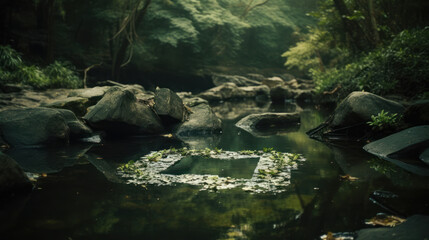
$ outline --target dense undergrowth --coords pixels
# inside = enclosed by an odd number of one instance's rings
[[[30,65],[24,62],[20,56],[22,55],[9,46],[0,46],[0,82],[4,83],[27,84],[37,89],[58,88],[76,88],[81,87],[82,83],[77,74],[74,68],[70,63],[66,62],[55,61],[49,65],[43,68],[36,65]]]
[[[382,95],[398,94],[410,98],[429,98],[429,27],[421,30],[403,31],[394,38],[390,44],[376,49],[357,58],[350,59],[347,64],[340,64],[336,67],[330,68],[325,71],[321,71],[315,68],[310,71],[317,85],[317,89],[320,93],[334,89],[340,85],[339,96],[341,99],[350,92],[363,90]]]

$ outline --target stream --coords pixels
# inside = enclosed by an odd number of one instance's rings
[[[138,137],[110,140],[100,144],[75,144],[64,148],[42,149],[13,149],[8,152],[27,172],[40,173],[34,191],[28,196],[18,196],[12,201],[3,204],[0,212],[2,239],[218,239],[317,239],[328,232],[350,232],[369,227],[364,222],[381,212],[406,217],[416,214],[429,214],[429,205],[426,197],[429,192],[429,179],[414,175],[392,164],[376,158],[362,150],[361,146],[350,144],[343,146],[330,145],[310,139],[305,132],[318,125],[329,115],[329,111],[319,110],[312,106],[297,106],[294,102],[278,106],[252,101],[218,103],[212,107],[223,120],[223,131],[221,135],[207,136],[180,140],[167,136]],[[115,173],[117,167],[132,160],[136,160],[152,151],[186,147],[200,149],[215,148],[231,151],[273,149],[277,151],[301,154],[306,160],[298,163],[298,168],[293,170],[286,191],[279,193],[250,193],[238,188],[215,191],[200,191],[200,187],[184,184],[175,184],[171,186],[136,185],[128,184]],[[250,113],[273,112],[292,112],[302,107],[300,128],[265,135],[251,134],[233,126],[239,119]],[[249,176],[257,163],[253,161],[239,161],[225,175]],[[204,171],[204,162],[198,161],[192,171]],[[340,177],[347,175],[357,178],[352,180]],[[207,165],[208,169],[220,167]]]

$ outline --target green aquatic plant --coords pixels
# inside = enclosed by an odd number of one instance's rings
[[[118,167],[118,170],[126,173],[135,174],[138,176],[139,176],[143,175],[143,171],[136,166],[134,161],[129,161],[129,162]]]
[[[377,115],[372,115],[371,117],[371,121],[368,121],[367,124],[373,128],[375,130],[383,130],[394,127],[397,125],[399,118],[397,113],[391,114],[389,114],[389,112],[383,110]]]
[[[292,153],[290,157],[290,160],[293,161],[297,161],[301,156],[301,154],[293,153]]]
[[[264,153],[269,153],[275,149],[271,147],[272,148],[268,148],[264,147],[263,150]]]
[[[153,161],[156,162],[160,160],[163,156],[164,155],[160,152],[157,152],[153,153],[154,154],[148,156],[147,158],[149,161]]]
[[[217,154],[222,154],[224,151],[223,150],[216,147],[215,146],[214,152]]]

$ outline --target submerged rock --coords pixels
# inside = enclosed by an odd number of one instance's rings
[[[33,186],[32,184],[26,175],[15,161],[15,160],[8,156],[0,152],[0,194],[3,198],[9,193],[15,193],[24,191],[25,192],[31,191]]]
[[[283,131],[292,129],[296,129],[300,122],[300,113],[263,113],[261,114],[252,114],[242,119],[236,123],[236,126],[242,129],[251,133],[255,132],[259,135],[264,132],[267,132],[267,134],[274,134],[279,131]]]
[[[188,117],[189,119],[176,127],[174,134],[178,136],[188,136],[209,134],[222,131],[222,122],[216,115],[213,111],[208,104],[201,103],[197,105],[190,108],[191,112]]]
[[[204,92],[199,94],[198,96],[209,101],[217,101],[235,99],[251,98],[262,97],[269,97],[270,88],[264,85],[257,86],[239,87],[233,83],[226,83],[219,86],[208,90]]]
[[[151,134],[163,132],[163,127],[159,118],[149,106],[142,102],[138,101],[133,90],[132,89],[117,87],[112,87],[105,95],[84,117],[84,118],[90,125],[92,127],[99,130],[103,130],[109,133],[117,135],[136,135],[149,133]]]

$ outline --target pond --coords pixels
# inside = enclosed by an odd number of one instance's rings
[[[350,232],[367,227],[364,221],[382,212],[405,217],[415,214],[429,214],[429,179],[416,176],[382,160],[376,159],[355,145],[342,146],[328,145],[308,138],[305,132],[319,124],[327,117],[328,113],[310,106],[303,106],[301,124],[299,128],[267,136],[253,135],[233,126],[245,114],[269,111],[292,112],[301,107],[291,102],[279,107],[251,101],[235,103],[221,103],[214,106],[214,110],[223,118],[223,131],[222,135],[179,140],[167,136],[134,138],[111,140],[101,144],[74,145],[69,148],[12,150],[7,153],[13,157],[28,171],[42,174],[37,180],[35,189],[29,196],[18,196],[10,202],[3,203],[0,214],[2,239],[231,239],[317,239],[328,232]],[[153,151],[172,148],[181,148],[186,146],[200,149],[209,148],[229,151],[273,149],[282,152],[301,154],[306,160],[298,163],[298,167],[290,171],[290,182],[283,192],[252,193],[239,188],[214,191],[201,191],[200,187],[188,184],[176,184],[164,186],[145,184],[140,185],[126,184],[125,180],[116,174],[117,167],[131,160],[135,161]],[[216,160],[209,163],[198,157],[187,157],[165,171],[170,174],[213,174],[226,177],[249,178],[258,162],[257,158],[241,159],[237,162]],[[346,174],[358,179],[343,179]]]

